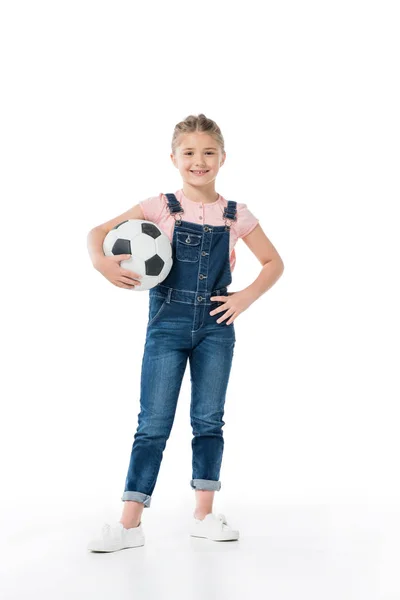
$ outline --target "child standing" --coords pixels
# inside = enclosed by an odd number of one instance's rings
[[[226,200],[215,191],[215,178],[226,157],[222,134],[215,122],[201,114],[197,116],[191,115],[176,125],[172,142],[171,160],[182,176],[183,188],[173,193],[167,193],[146,199],[116,218],[91,230],[88,237],[88,248],[95,268],[115,285],[126,288],[140,285],[140,276],[120,267],[119,263],[130,255],[105,257],[102,248],[104,237],[114,227],[126,219],[145,219],[155,223],[171,238],[173,265],[167,277],[159,284],[149,290],[149,314],[142,365],[140,411],[122,497],[124,508],[120,521],[113,525],[105,524],[99,537],[88,545],[88,550],[111,551],[145,544],[141,518],[143,509],[150,506],[166,443],[172,428],[183,376],[189,359],[192,388],[190,412],[192,431],[192,477],[190,483],[197,500],[189,535],[218,541],[239,539],[239,532],[231,528],[223,514],[215,515],[212,510],[214,493],[221,488],[220,473],[224,444],[222,428],[225,400],[235,344],[234,319],[273,285],[283,272],[283,261],[262,230],[258,220],[244,204]],[[243,239],[264,267],[257,279],[245,289],[234,293],[227,292],[235,262],[234,246],[238,238]]]

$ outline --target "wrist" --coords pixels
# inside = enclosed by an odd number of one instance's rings
[[[248,300],[249,304],[252,304],[258,297],[255,291],[254,291],[249,287],[242,290],[242,291],[247,300]]]

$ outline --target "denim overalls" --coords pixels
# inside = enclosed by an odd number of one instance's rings
[[[227,287],[232,282],[229,255],[230,221],[236,221],[236,201],[229,201],[224,210],[225,225],[217,226],[183,221],[180,216],[184,211],[176,195],[166,194],[169,210],[175,220],[172,245],[173,265],[167,277],[159,284],[149,290],[149,315],[142,363],[140,409],[122,501],[131,500],[142,502],[145,507],[150,507],[151,498],[157,479],[166,443],[171,431],[184,372],[189,358],[191,377],[191,395],[190,416],[193,435],[192,444],[192,478],[189,483],[193,489],[219,490],[221,486],[219,479],[224,443],[222,430],[225,398],[231,367],[235,342],[234,322],[226,326],[229,317],[220,323],[215,322],[225,313],[208,314],[223,302],[209,300],[214,296],[228,296]]]

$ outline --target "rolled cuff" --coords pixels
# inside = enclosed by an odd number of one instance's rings
[[[190,482],[192,489],[207,490],[214,491],[219,491],[221,488],[221,483],[220,481],[200,479],[192,479]]]
[[[150,507],[151,501],[151,496],[140,492],[132,491],[125,491],[121,499],[123,501],[136,501],[144,503],[144,507]]]

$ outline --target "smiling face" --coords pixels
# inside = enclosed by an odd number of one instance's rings
[[[220,146],[216,141],[214,137],[204,132],[182,133],[179,139],[179,144],[176,148],[175,155],[171,153],[171,159],[174,165],[178,168],[184,183],[190,186],[209,188],[211,183],[211,188],[220,168],[224,163],[227,154],[222,151]],[[204,173],[196,173],[196,171],[207,171]]]

